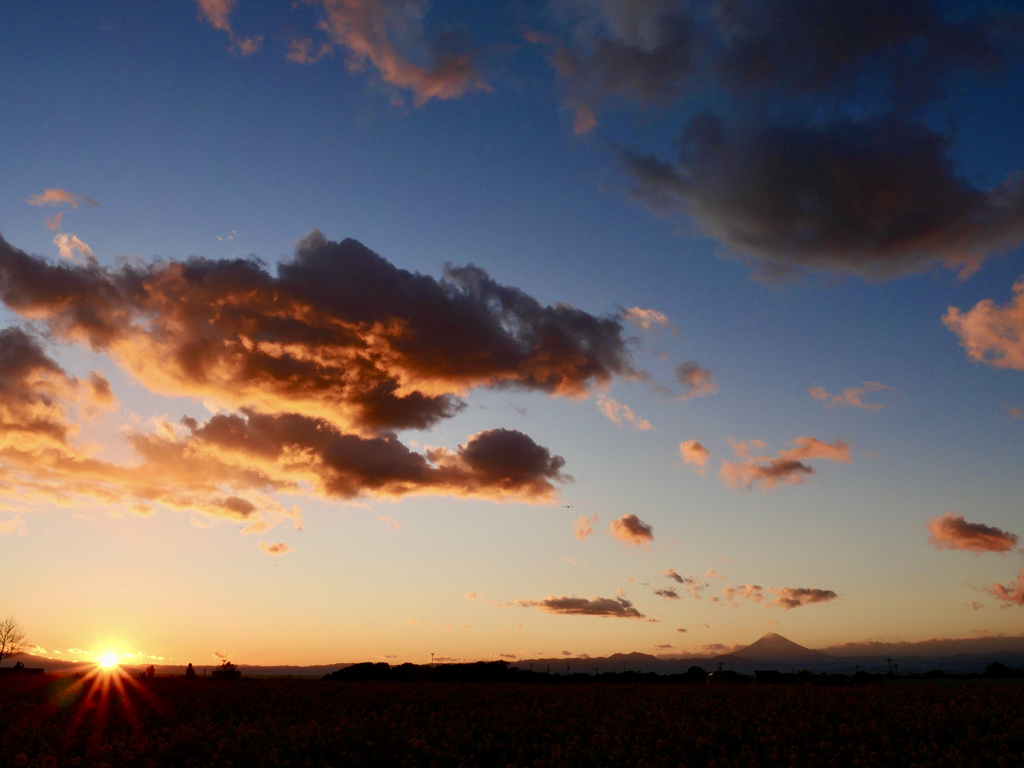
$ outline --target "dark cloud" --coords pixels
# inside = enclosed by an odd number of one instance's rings
[[[611,536],[625,543],[635,545],[646,546],[654,539],[652,527],[633,514],[628,514],[610,522],[609,529]]]
[[[939,0],[909,0],[897,4],[880,0],[770,0],[754,3],[737,0],[685,3],[663,0],[639,3],[628,0],[562,0],[556,4],[570,33],[566,41],[558,44],[552,62],[565,84],[567,102],[574,111],[576,133],[586,133],[596,125],[596,110],[611,99],[664,103],[717,85],[737,99],[768,103],[778,102],[791,111],[795,100],[802,103],[864,101],[901,109],[918,106],[940,95],[947,76],[963,70],[988,71],[997,69],[1020,36],[1020,14],[990,12],[946,14]]]
[[[769,605],[781,607],[786,610],[816,603],[829,602],[839,598],[835,591],[812,588],[795,588],[785,587],[771,590],[777,595],[775,600],[769,602]]]
[[[546,612],[570,615],[583,615],[640,619],[645,617],[633,605],[630,601],[624,598],[606,598],[598,597],[591,599],[562,596],[550,596],[542,600],[517,600],[511,604],[525,607],[536,608]]]
[[[981,190],[958,174],[949,154],[948,138],[923,125],[892,115],[855,120],[844,119],[821,125],[728,125],[714,114],[704,113],[689,120],[679,140],[679,153],[674,162],[625,152],[625,167],[634,180],[633,196],[661,213],[690,215],[707,233],[723,241],[730,251],[754,259],[766,275],[799,271],[837,270],[878,278],[923,270],[939,262],[970,272],[985,255],[1024,241],[1024,176],[1011,176],[999,186]]]
[[[142,382],[160,393],[212,398],[233,408],[252,407],[267,413],[299,413],[363,433],[430,427],[464,407],[460,395],[472,387],[520,388],[573,396],[583,395],[589,386],[636,374],[618,317],[600,318],[566,305],[544,306],[516,288],[499,285],[477,267],[448,267],[442,280],[399,269],[354,240],[331,242],[315,231],[299,242],[293,259],[280,265],[275,278],[256,260],[210,260],[200,258],[103,268],[93,264],[52,264],[0,242],[0,297],[12,310],[46,323],[59,338],[85,342],[108,353]]]
[[[657,589],[653,590],[654,594],[665,599],[669,599],[674,600],[680,599],[680,595],[678,593],[675,589],[667,588],[669,589]]]
[[[825,95],[851,95],[858,87],[878,89],[898,104],[919,103],[936,95],[942,78],[952,70],[965,66],[993,68],[1002,61],[1002,33],[1012,30],[996,18],[945,19],[937,0],[905,0],[896,4],[885,0],[773,0],[757,3],[729,0],[716,4],[716,19],[725,43],[713,65],[726,84],[740,90],[763,88],[798,96],[809,92]]]
[[[949,511],[943,516],[930,519],[928,525],[930,542],[938,549],[951,549],[968,550],[976,552],[1006,552],[1011,550],[1017,545],[1018,536],[995,527],[979,523],[968,523],[962,515],[955,515]]]

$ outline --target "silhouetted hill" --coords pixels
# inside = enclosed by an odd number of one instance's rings
[[[767,633],[758,640],[742,649],[712,659],[713,663],[743,661],[772,662],[790,665],[797,664],[818,664],[836,661],[835,657],[821,651],[809,649],[775,633]]]

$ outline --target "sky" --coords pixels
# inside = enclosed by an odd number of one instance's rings
[[[0,578],[6,586],[0,614],[15,616],[42,657],[168,663],[322,664],[336,662],[518,659],[636,652],[681,656],[727,652],[772,631],[810,648],[928,647],[1024,635],[1024,487],[1019,480],[1024,433],[1024,21],[1017,2],[553,0],[487,3],[435,0],[180,0],[14,3],[0,32]]]

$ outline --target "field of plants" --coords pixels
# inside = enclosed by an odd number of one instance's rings
[[[542,684],[432,683],[342,683],[288,679],[220,681],[95,675],[83,678],[25,678],[0,681],[0,766],[52,768],[67,766],[464,766],[494,767],[621,766],[1024,766],[1024,686],[873,686],[834,688],[809,685],[674,685],[643,683]]]

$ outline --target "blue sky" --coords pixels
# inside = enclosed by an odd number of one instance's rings
[[[1024,238],[1022,17],[1012,2],[871,4],[763,3],[573,0],[495,5],[411,0],[21,3],[7,12],[2,38],[0,205],[4,431],[0,449],[0,573],[19,586],[0,611],[18,616],[41,651],[61,658],[112,651],[185,663],[225,654],[249,663],[505,658],[617,652],[712,653],[775,631],[809,647],[1021,635],[1020,459],[1023,440],[1024,300],[1015,300]],[[284,639],[264,632],[269,618],[293,628]]]

